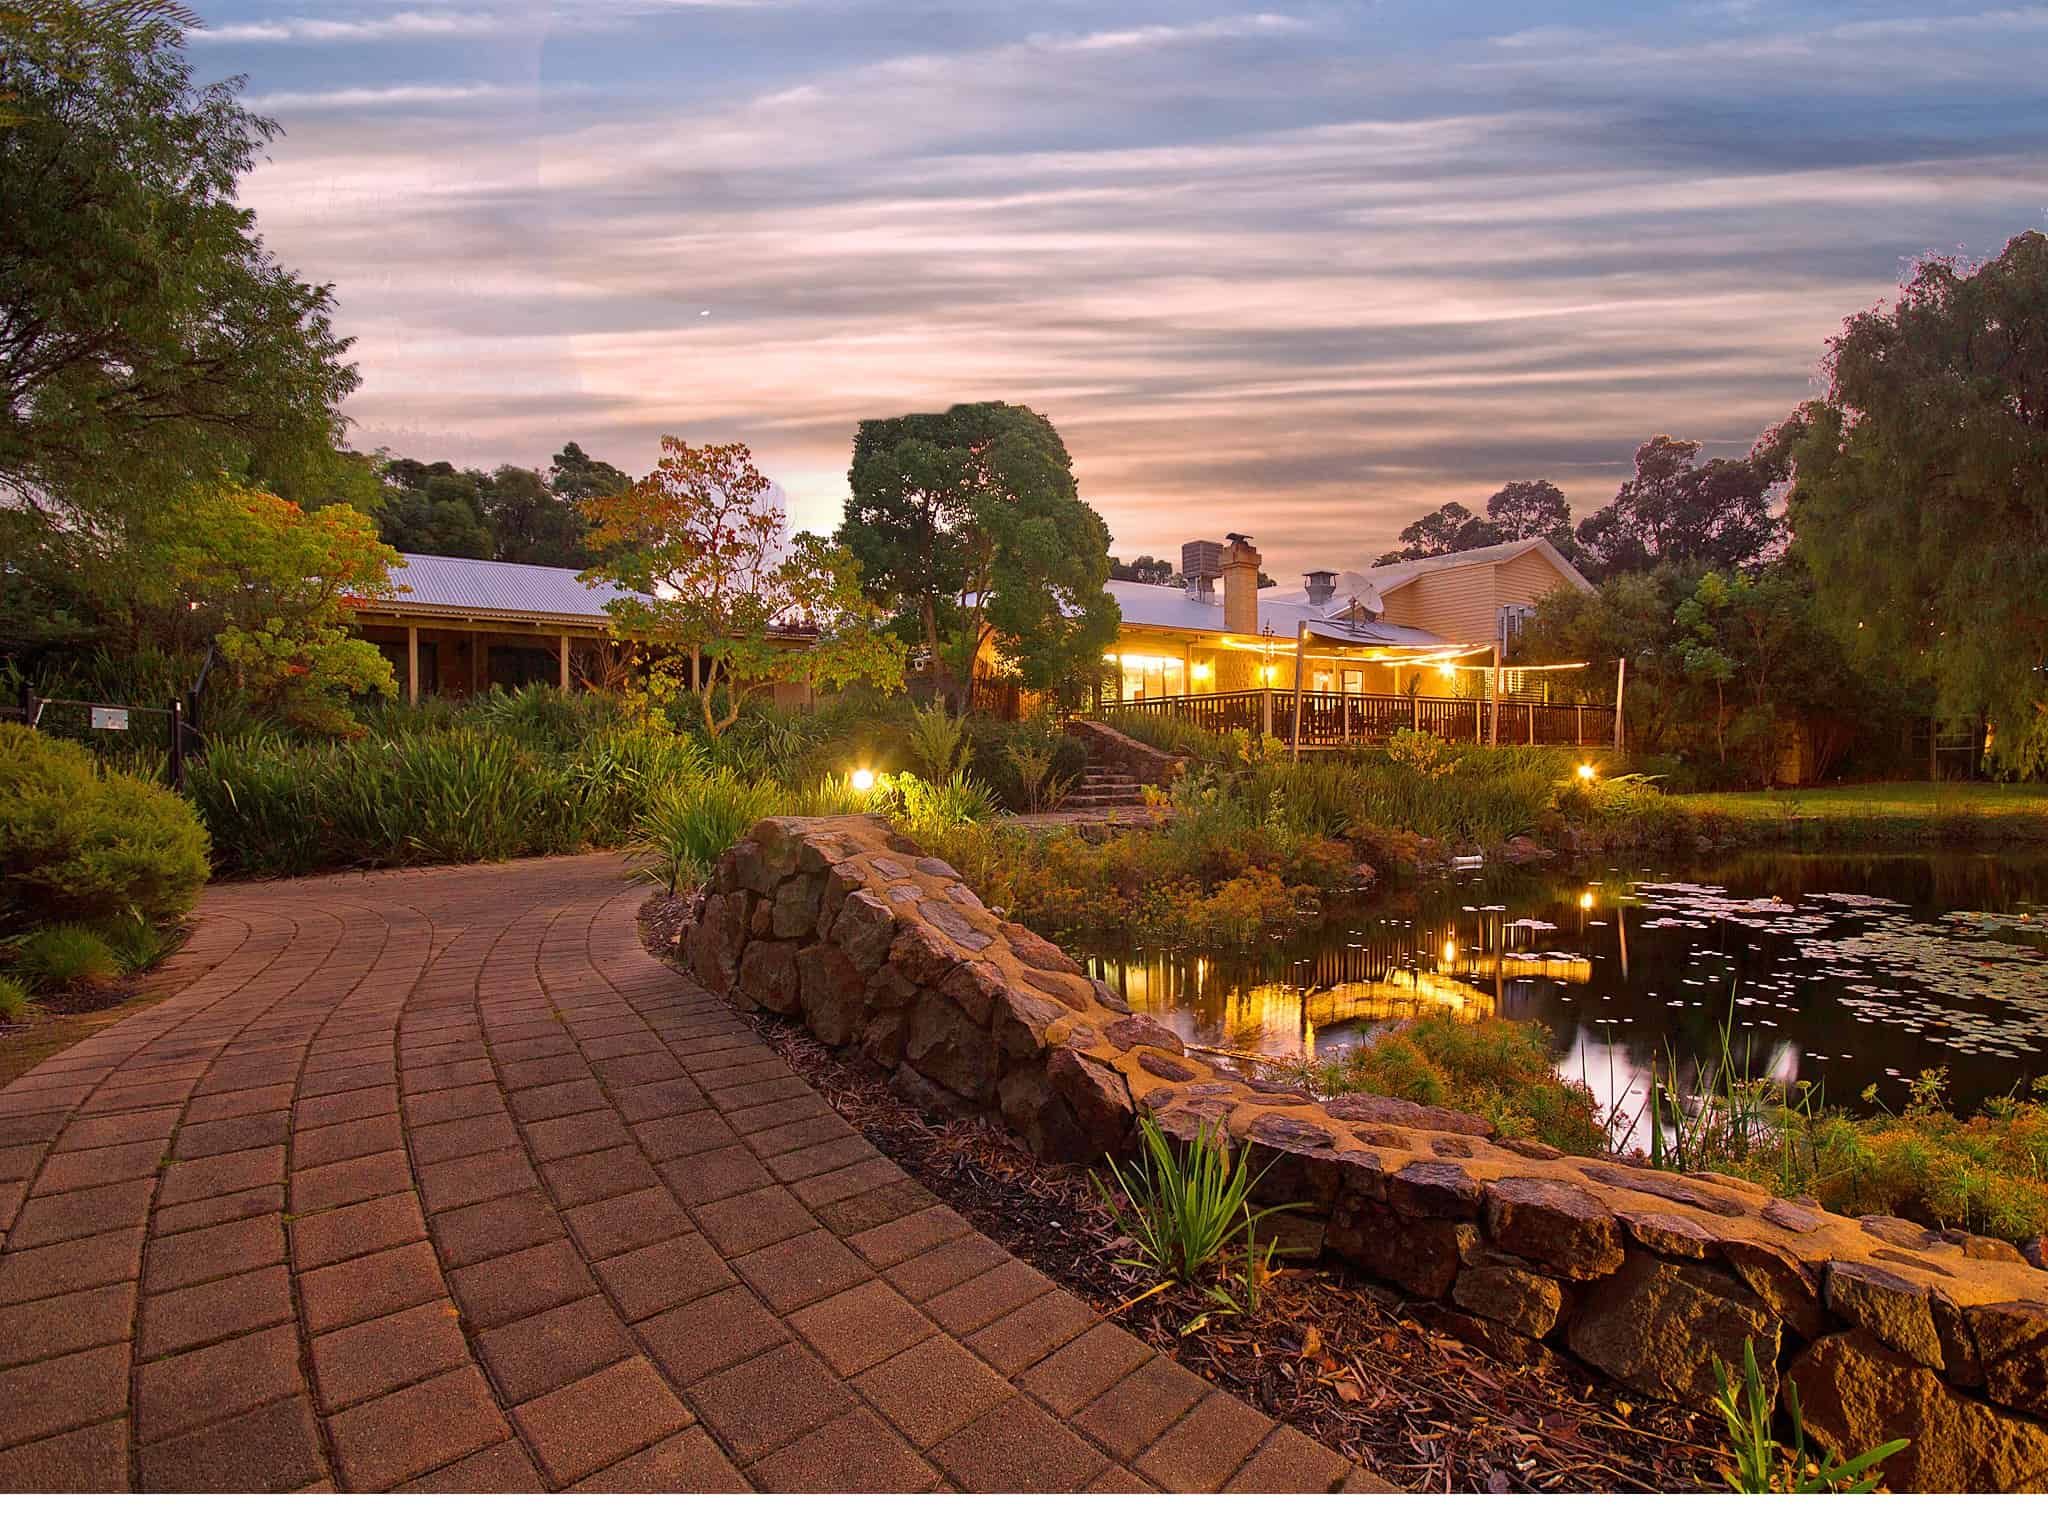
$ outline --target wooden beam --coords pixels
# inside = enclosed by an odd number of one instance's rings
[[[1500,704],[1501,668],[1501,647],[1496,643],[1492,648],[1492,706],[1489,733],[1489,745],[1498,746]]]
[[[470,660],[470,694],[473,698],[481,692],[482,655],[488,644],[481,635],[471,635],[469,644]]]
[[[570,639],[568,633],[562,632],[558,638],[559,670],[559,689],[566,693],[570,688]]]
[[[1614,724],[1612,748],[1617,755],[1624,751],[1623,729],[1624,731],[1623,698],[1625,678],[1626,657],[1618,657]]]
[[[409,624],[406,628],[407,642],[407,673],[406,698],[409,703],[417,703],[419,696],[419,655],[418,626]]]

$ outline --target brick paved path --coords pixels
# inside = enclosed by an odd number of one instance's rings
[[[0,1489],[801,1490],[1323,1489],[1367,1475],[1169,1362],[979,1234],[850,1130],[731,1009],[643,953],[633,919],[644,894],[609,856],[215,888],[176,971],[184,986],[0,1091]]]

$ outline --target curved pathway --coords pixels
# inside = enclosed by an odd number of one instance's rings
[[[634,918],[644,894],[610,855],[214,888],[204,897],[195,939],[172,964],[183,988],[0,1088],[0,1490],[1093,1490],[1381,1487],[1349,1463],[1164,1359],[973,1229],[854,1132],[731,1009],[642,950]]]

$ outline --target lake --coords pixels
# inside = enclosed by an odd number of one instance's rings
[[[1854,1104],[1872,1083],[1891,1107],[1903,1105],[1906,1084],[1923,1069],[1947,1068],[1950,1103],[1963,1110],[2048,1070],[2048,854],[1739,854],[1658,868],[1502,869],[1393,891],[1328,913],[1310,932],[1255,954],[1071,948],[1139,1010],[1153,1013],[1192,1044],[1270,1058],[1337,1053],[1417,1013],[1440,1009],[1537,1021],[1550,1033],[1560,1073],[1586,1082],[1602,1105],[1630,1117],[1641,1099],[1653,1053],[1717,1059],[1723,1023],[1748,1074],[1817,1084],[1829,1104]]]

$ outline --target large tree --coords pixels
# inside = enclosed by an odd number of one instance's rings
[[[1401,529],[1399,547],[1384,553],[1374,561],[1376,567],[1482,547],[1493,542],[1479,518],[1460,502],[1452,501]]]
[[[594,563],[582,579],[615,583],[636,595],[608,602],[616,635],[654,652],[653,681],[662,693],[695,686],[705,730],[716,738],[735,722],[748,699],[785,681],[829,688],[864,681],[886,690],[902,687],[903,643],[883,630],[884,614],[861,593],[857,567],[847,552],[808,532],[789,536],[770,480],[756,468],[746,444],[692,446],[665,436],[655,470],[617,494],[587,503]]]
[[[1487,500],[1484,521],[1495,542],[1511,542],[1540,536],[1565,549],[1572,541],[1571,508],[1561,488],[1546,479],[1525,481],[1511,481]]]
[[[575,502],[563,497],[538,471],[503,464],[482,483],[482,510],[491,534],[492,558],[503,561],[580,569],[588,564],[587,536],[590,524]]]
[[[1148,585],[1174,586],[1180,584],[1180,580],[1170,560],[1140,554],[1127,563],[1112,556],[1110,560],[1110,579],[1135,582]]]
[[[262,463],[271,474],[288,475],[337,450],[340,402],[358,380],[330,326],[331,290],[302,282],[263,246],[252,213],[235,202],[238,182],[278,127],[239,104],[239,81],[196,85],[183,52],[183,31],[197,20],[185,7],[153,0],[103,4],[45,0],[0,9],[0,463],[0,515],[10,544],[34,543],[81,515],[102,516],[171,501],[195,481]]]
[[[379,457],[388,494],[374,512],[381,537],[403,553],[486,559],[494,555],[492,530],[484,509],[489,477],[475,470],[458,469],[448,461],[426,463],[410,458]]]
[[[1765,446],[1742,459],[1716,458],[1697,464],[1701,444],[1660,434],[1641,445],[1634,456],[1634,475],[1621,485],[1611,503],[1581,523],[1574,536],[1584,564],[1600,574],[1643,570],[1664,561],[1697,561],[1726,569],[1759,569],[1784,548],[1785,528],[1772,500],[1784,477],[1783,459]]]
[[[900,633],[923,643],[943,684],[965,676],[987,647],[993,648],[1027,688],[1079,695],[1092,682],[1117,634],[1121,614],[1102,586],[1109,576],[1108,529],[1079,494],[1069,454],[1049,419],[1025,407],[989,402],[955,406],[947,412],[865,421],[856,434],[845,517],[836,540],[859,560],[869,596],[896,614]]]
[[[1804,407],[1779,433],[1797,468],[1788,510],[1795,534],[1844,637],[1865,656],[1900,660],[1932,686],[1945,713],[1989,717],[1996,757],[2012,772],[2048,773],[2048,376],[2048,235],[2035,231],[2016,236],[1995,259],[1973,268],[1950,256],[1923,260],[1893,306],[1855,315],[1828,345],[1825,397]]]

